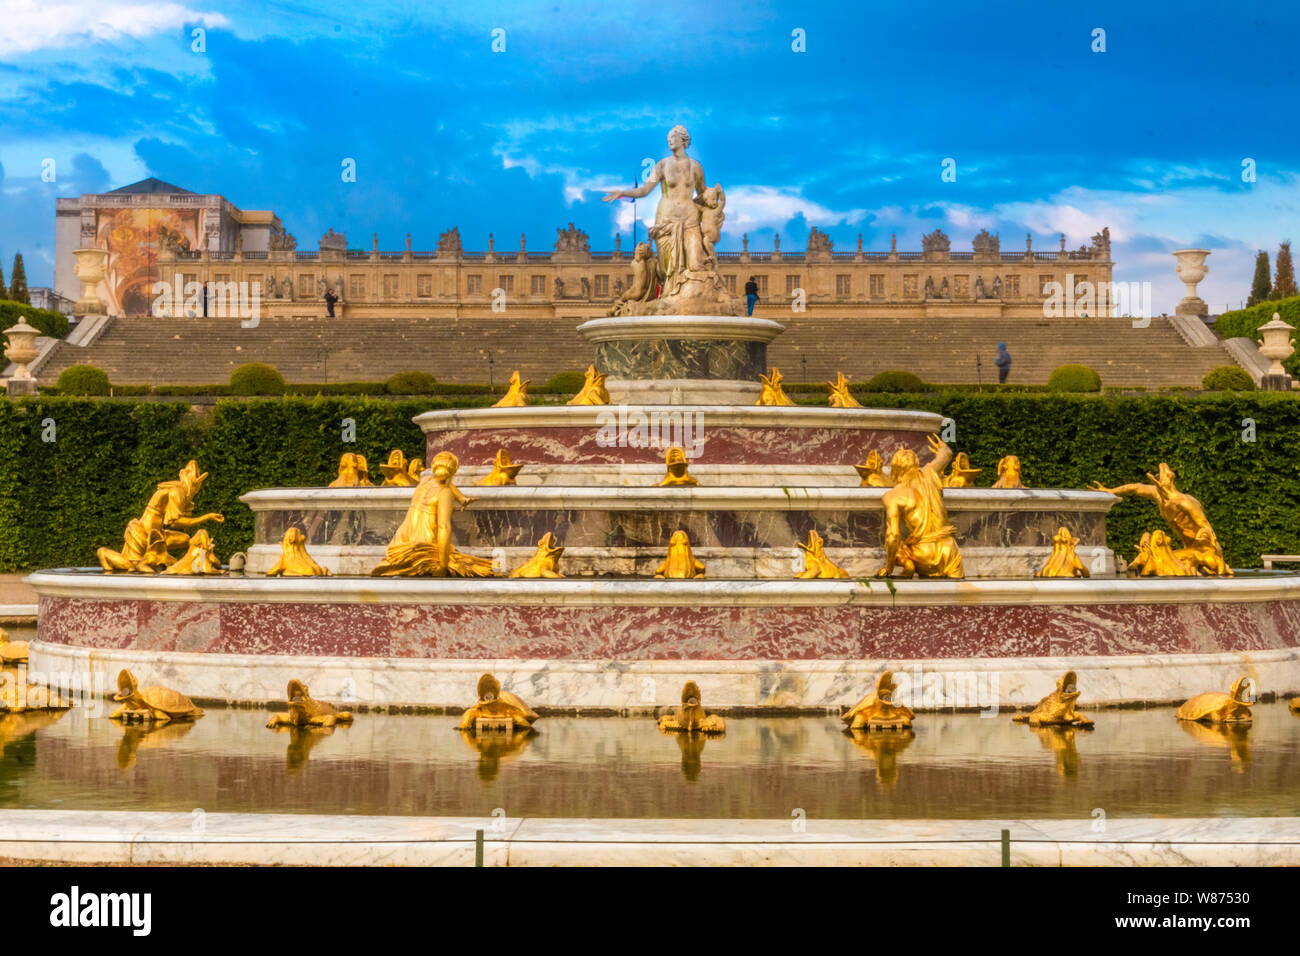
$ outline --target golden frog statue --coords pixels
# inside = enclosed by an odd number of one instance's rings
[[[382,486],[389,487],[393,486],[412,487],[418,484],[419,478],[418,470],[413,476],[410,470],[412,464],[419,463],[420,459],[414,459],[408,462],[403,452],[399,449],[394,449],[390,453],[387,461],[379,466],[384,478]]]
[[[422,480],[416,489],[404,520],[387,548],[384,561],[370,573],[374,576],[429,576],[484,577],[493,575],[492,560],[455,551],[452,531],[452,512],[457,507],[463,509],[474,500],[463,495],[452,480],[459,466],[457,457],[447,450],[436,454],[431,463],[431,474]]]
[[[313,560],[306,550],[306,537],[302,530],[292,526],[285,533],[282,539],[282,553],[276,563],[266,572],[267,576],[330,576],[331,572]]]
[[[1160,515],[1179,537],[1183,546],[1174,553],[1178,560],[1191,568],[1191,573],[1202,573],[1212,575],[1232,575],[1232,570],[1226,565],[1220,545],[1200,502],[1176,488],[1174,471],[1164,462],[1160,462],[1157,476],[1147,475],[1154,484],[1131,483],[1111,488],[1094,481],[1092,488],[1119,496],[1133,495],[1154,500]]]
[[[782,384],[782,375],[777,368],[771,367],[766,375],[760,374],[762,388],[760,396],[755,404],[762,406],[791,406],[795,404],[784,392]]]
[[[675,487],[698,486],[698,480],[687,472],[689,464],[684,449],[674,445],[668,449],[665,457],[666,473],[664,478],[658,483],[657,487]]]
[[[540,717],[522,699],[511,693],[502,690],[500,682],[489,672],[480,677],[477,687],[478,701],[463,713],[458,729],[463,731],[476,732],[477,721],[481,719],[489,721],[510,721],[513,729],[528,728]]]
[[[1053,549],[1042,568],[1035,573],[1035,577],[1089,577],[1090,573],[1077,556],[1076,549],[1079,539],[1075,538],[1066,527],[1061,526],[1053,537]]]
[[[1229,693],[1215,692],[1202,693],[1184,702],[1176,711],[1176,717],[1180,720],[1195,721],[1213,724],[1248,724],[1252,722],[1253,691],[1254,685],[1252,678],[1242,676],[1234,682]]]
[[[537,543],[537,551],[525,564],[511,572],[509,576],[513,578],[561,578],[565,576],[558,571],[558,561],[564,552],[564,547],[557,545],[555,535],[547,531]]]
[[[171,720],[194,719],[202,716],[204,712],[182,693],[168,688],[157,686],[140,687],[130,670],[123,669],[118,676],[118,691],[112,699],[124,705],[108,716],[115,720],[165,723]]]
[[[133,571],[150,573],[166,566],[190,547],[191,533],[205,523],[225,521],[220,513],[210,513],[195,517],[193,500],[208,475],[200,472],[196,461],[191,460],[180,470],[177,480],[160,482],[140,517],[128,524],[122,552],[115,552],[107,548],[98,548],[97,557],[104,571]]]
[[[956,453],[948,474],[943,477],[943,487],[948,488],[968,488],[975,487],[974,479],[982,472],[983,468],[972,468],[967,453]]]
[[[1084,729],[1092,729],[1094,725],[1093,721],[1085,715],[1076,711],[1075,707],[1080,694],[1078,690],[1076,673],[1072,670],[1067,672],[1056,682],[1056,690],[1041,699],[1036,707],[1030,713],[1013,715],[1012,720],[1018,722],[1027,722],[1031,727],[1048,726],[1069,726]]]
[[[215,553],[215,542],[211,540],[206,529],[200,529],[192,536],[187,552],[161,572],[165,574],[176,575],[199,574],[204,575],[226,573]]]
[[[373,487],[368,470],[368,463],[364,455],[349,452],[341,455],[338,467],[337,477],[330,483],[329,487]]]
[[[1137,548],[1137,554],[1128,566],[1127,573],[1134,576],[1190,576],[1195,574],[1192,565],[1182,560],[1172,548],[1172,543],[1168,535],[1163,531],[1158,531],[1144,533]]]
[[[830,389],[829,402],[830,407],[846,408],[861,407],[861,403],[856,400],[849,390],[849,382],[842,372],[837,372],[836,381],[828,384]]]
[[[998,462],[997,469],[998,478],[992,487],[998,489],[1024,489],[1024,485],[1021,476],[1021,462],[1017,455],[1009,455],[1004,457]]]
[[[326,701],[318,701],[311,697],[307,685],[296,679],[291,679],[287,686],[288,712],[273,714],[267,724],[268,728],[291,727],[295,728],[316,727],[333,727],[337,724],[349,724],[354,720],[351,711],[340,710]]]
[[[577,395],[566,404],[571,405],[602,405],[609,404],[610,398],[605,386],[606,375],[597,371],[594,365],[590,365],[585,374],[585,381],[584,385]]]
[[[694,558],[688,535],[683,529],[674,532],[670,539],[667,557],[659,566],[654,574],[655,578],[679,579],[705,577],[705,565]]]
[[[804,552],[804,569],[795,575],[800,579],[842,579],[848,577],[848,573],[832,562],[825,554],[823,539],[815,529],[810,529],[807,543],[797,542],[798,547]]]
[[[507,486],[516,484],[516,476],[522,468],[523,464],[512,464],[510,457],[506,450],[502,448],[497,451],[494,457],[492,470],[482,478],[475,482],[476,486]]]
[[[504,396],[491,407],[521,407],[527,405],[527,389],[531,380],[521,380],[519,370],[512,371],[508,389]]]
[[[674,713],[661,716],[658,722],[660,732],[715,734],[725,732],[725,720],[717,715],[707,715],[702,706],[700,689],[695,681],[687,681],[683,688],[681,698],[681,705]]]
[[[883,671],[877,681],[875,691],[867,695],[841,717],[849,731],[911,728],[915,714],[910,708],[893,702],[892,697],[897,688],[890,671]]]
[[[883,473],[883,460],[878,450],[872,449],[868,454],[864,463],[853,466],[861,479],[859,487],[888,487],[892,484]]]
[[[956,530],[949,522],[942,491],[942,471],[952,458],[951,449],[936,435],[929,435],[929,443],[935,457],[922,468],[916,453],[909,448],[900,448],[891,459],[891,476],[895,484],[882,497],[885,513],[885,541],[886,563],[876,574],[886,578],[897,568],[901,568],[905,576],[964,578],[962,559],[955,536]]]

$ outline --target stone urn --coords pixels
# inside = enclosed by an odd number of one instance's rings
[[[78,316],[100,315],[106,313],[106,309],[100,299],[96,290],[99,283],[105,280],[109,254],[107,250],[96,248],[84,248],[73,251],[77,261],[75,271],[83,286],[82,296],[74,305],[74,314]]]
[[[7,359],[16,364],[16,370],[6,386],[9,395],[27,395],[36,394],[36,382],[28,368],[28,364],[38,358],[39,350],[36,345],[36,339],[41,333],[26,322],[25,317],[20,316],[19,321],[3,332],[10,343],[4,353]]]
[[[1281,363],[1294,352],[1294,344],[1291,336],[1295,329],[1287,323],[1281,320],[1279,314],[1275,313],[1271,321],[1259,327],[1260,336],[1259,351],[1265,357],[1272,361],[1268,370],[1262,378],[1261,385],[1267,390],[1290,390],[1291,380]]]
[[[1182,249],[1172,252],[1177,260],[1176,273],[1186,287],[1187,295],[1177,304],[1175,315],[1184,315],[1195,316],[1203,319],[1208,317],[1209,312],[1207,304],[1196,295],[1196,286],[1208,273],[1208,267],[1205,263],[1206,257],[1211,253],[1207,249]]]

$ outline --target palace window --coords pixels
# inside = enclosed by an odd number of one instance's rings
[[[883,297],[885,293],[884,288],[884,280],[885,278],[883,274],[872,274],[869,278],[869,289],[871,297]]]
[[[421,274],[417,276],[417,296],[424,297],[432,297],[432,274]]]
[[[917,297],[919,294],[919,274],[905,274],[903,277],[903,293],[904,297]]]
[[[786,275],[786,291],[787,295],[794,295],[795,290],[800,287],[800,275]]]
[[[260,274],[250,274],[247,278],[251,295],[251,287],[256,284],[259,289],[259,294],[263,288],[263,276]]]
[[[481,275],[467,275],[467,287],[466,291],[467,295],[482,295],[482,279]]]
[[[212,278],[215,282],[224,283],[230,283],[231,278],[229,273],[215,273]]]
[[[299,274],[298,279],[298,295],[301,297],[307,297],[313,294],[315,287],[315,277],[311,274]]]
[[[546,275],[532,275],[530,285],[530,295],[546,295]]]
[[[1039,274],[1039,295],[1047,295],[1047,285],[1055,280],[1055,276],[1048,274]]]
[[[1081,294],[1080,286],[1088,282],[1088,274],[1076,274],[1074,277],[1076,294]]]
[[[599,297],[605,297],[609,295],[609,278],[608,274],[597,274],[594,278],[594,294]]]
[[[957,297],[969,297],[970,293],[970,275],[955,275],[953,278],[953,294]]]
[[[349,278],[349,297],[355,299],[364,297],[365,293],[365,278],[364,274],[352,274]]]
[[[383,277],[383,290],[384,298],[389,299],[398,297],[400,288],[399,275],[395,274],[385,274]]]
[[[836,295],[839,297],[847,297],[851,295],[851,276],[848,274],[836,274]]]
[[[765,297],[768,293],[768,275],[758,275],[756,278],[759,290],[760,297]]]
[[[1020,281],[1020,275],[1007,275],[1005,281],[1004,296],[1011,297],[1019,297],[1021,294]]]
[[[733,274],[723,276],[723,280],[729,292],[735,295],[737,287],[737,277]]]
[[[508,295],[513,296],[514,292],[513,283],[513,274],[503,274],[498,276],[498,288]]]

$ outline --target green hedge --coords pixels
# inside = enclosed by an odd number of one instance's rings
[[[20,316],[25,317],[28,324],[39,330],[42,335],[61,339],[66,336],[69,330],[68,317],[56,311],[40,309],[10,300],[0,299],[0,332],[18,322]]]
[[[119,546],[127,520],[138,515],[157,482],[170,479],[191,456],[211,475],[197,499],[198,510],[223,512],[228,522],[213,529],[220,557],[248,547],[252,539],[252,514],[237,498],[256,487],[327,485],[344,450],[365,453],[374,470],[392,448],[422,455],[424,437],[411,418],[433,407],[466,407],[463,401],[285,397],[272,399],[223,400],[197,414],[184,402],[137,403],[68,398],[0,400],[0,571],[92,564],[97,546]],[[1300,553],[1300,473],[1300,400],[1271,393],[1121,396],[987,394],[947,392],[878,396],[874,405],[935,411],[957,421],[954,449],[968,453],[987,487],[1002,455],[1018,454],[1029,487],[1084,488],[1095,479],[1110,484],[1140,481],[1163,460],[1177,471],[1180,488],[1202,500],[1232,565],[1257,567],[1261,552]],[[1163,525],[1151,501],[1124,499],[1109,513],[1109,543],[1122,557],[1131,558],[1141,533]],[[342,442],[343,418],[355,420],[356,444]],[[1256,441],[1242,442],[1243,419],[1255,420]],[[55,442],[41,441],[47,418],[55,422]]]
[[[1215,327],[1222,338],[1246,337],[1258,342],[1258,327],[1270,321],[1275,313],[1285,322],[1300,330],[1300,297],[1291,297],[1285,299],[1266,301],[1247,309],[1231,311],[1220,315],[1215,322]],[[1300,334],[1295,337],[1297,348],[1283,363],[1284,368],[1294,377],[1300,377]]]

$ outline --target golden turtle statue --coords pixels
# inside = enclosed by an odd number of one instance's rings
[[[463,713],[458,729],[464,731],[477,732],[479,720],[491,723],[510,724],[510,730],[529,727],[540,717],[522,699],[512,693],[502,690],[499,680],[489,672],[480,677],[477,686],[478,702]]]
[[[701,702],[701,694],[698,684],[693,681],[687,681],[683,688],[681,698],[681,706],[674,713],[661,716],[658,722],[659,731],[663,732],[712,734],[725,732],[725,721],[719,716],[706,714]]]
[[[684,530],[678,530],[671,535],[667,556],[657,569],[653,577],[668,579],[687,579],[705,576],[705,567],[703,563],[694,558],[688,535]]]
[[[0,664],[7,665],[14,665],[27,662],[29,654],[29,641],[11,641],[8,632],[0,627]]]
[[[288,712],[273,714],[267,724],[267,728],[293,727],[297,728],[314,727],[332,727],[336,724],[350,724],[354,718],[350,711],[342,711],[328,702],[316,700],[310,696],[307,685],[296,679],[291,679],[287,686]]]
[[[1077,685],[1076,673],[1072,669],[1057,680],[1056,690],[1041,699],[1033,711],[1027,714],[1018,714],[1012,717],[1012,721],[1028,723],[1031,727],[1048,726],[1068,726],[1085,729],[1092,729],[1094,725],[1093,721],[1085,715],[1076,711],[1076,703],[1080,695]]]
[[[511,578],[561,578],[565,576],[558,570],[558,561],[565,549],[557,544],[557,540],[553,532],[547,532],[538,540],[536,553],[523,565],[510,573]]]
[[[867,695],[841,717],[850,731],[911,728],[915,714],[910,708],[893,702],[892,696],[897,687],[890,671],[886,670],[879,677],[874,692]]]
[[[118,691],[112,699],[124,704],[109,717],[115,720],[165,723],[171,720],[193,719],[202,716],[204,711],[193,703],[189,698],[177,691],[159,686],[139,687],[135,677],[129,670],[123,669],[118,676]]]
[[[1210,692],[1199,694],[1184,702],[1176,712],[1176,717],[1181,720],[1196,721],[1213,724],[1248,724],[1252,722],[1253,691],[1254,683],[1251,678],[1244,676],[1236,680],[1228,693]]]

